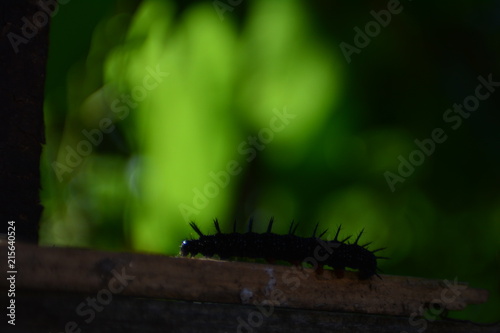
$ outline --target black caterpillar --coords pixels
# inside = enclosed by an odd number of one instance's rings
[[[217,233],[213,235],[204,235],[195,223],[191,221],[190,225],[199,236],[199,239],[183,240],[180,251],[182,256],[194,256],[199,253],[207,257],[217,255],[223,260],[233,257],[262,258],[271,261],[278,260],[287,261],[294,264],[298,264],[305,261],[309,258],[313,258],[318,262],[317,270],[321,271],[325,264],[341,272],[346,268],[357,269],[361,279],[369,278],[374,275],[380,277],[377,273],[377,259],[388,259],[384,257],[378,257],[373,254],[385,248],[381,248],[371,251],[366,248],[372,242],[362,245],[358,245],[358,241],[363,233],[363,229],[359,234],[354,243],[346,243],[350,236],[342,240],[337,240],[342,226],[337,229],[335,237],[332,241],[325,241],[320,238],[328,231],[326,230],[316,238],[317,224],[311,237],[307,238],[294,236],[297,226],[292,222],[288,234],[283,235],[273,234],[271,231],[274,219],[270,218],[266,233],[258,233],[252,232],[252,219],[249,223],[249,229],[247,233],[238,233],[234,230],[230,233],[222,234],[217,218],[214,222]]]

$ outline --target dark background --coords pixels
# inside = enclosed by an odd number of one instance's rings
[[[442,118],[446,111],[475,92],[480,76],[500,82],[499,55],[500,5],[497,1],[438,3],[405,0],[385,27],[347,61],[340,47],[342,42],[355,46],[355,27],[362,29],[375,18],[369,12],[386,10],[389,2],[291,1],[244,1],[224,13],[222,21],[211,1],[107,1],[74,1],[62,6],[52,20],[45,113],[47,143],[42,163],[44,216],[40,235],[42,244],[71,245],[117,250],[152,251],[176,256],[181,240],[193,236],[187,222],[194,219],[206,233],[214,230],[210,220],[218,216],[227,231],[236,219],[241,231],[251,216],[263,232],[268,219],[275,216],[276,232],[286,232],[292,219],[299,223],[298,233],[309,235],[317,221],[331,232],[341,223],[347,235],[365,229],[364,241],[374,241],[373,247],[388,247],[382,254],[392,258],[379,265],[386,274],[418,276],[469,282],[472,287],[489,289],[490,297],[488,304],[472,306],[452,317],[487,322],[499,320],[500,296],[500,224],[498,111],[500,92],[495,91],[455,130]],[[96,128],[99,120],[110,115],[110,102],[143,81],[145,67],[159,64],[171,75],[124,120],[114,119],[116,130],[103,136],[103,141],[60,181],[54,173],[53,161],[64,162],[65,146],[76,147],[84,129]],[[192,206],[193,190],[213,180],[207,174],[223,170],[231,159],[237,161],[242,169],[207,205],[188,218],[180,213],[181,202]],[[273,109],[285,107],[300,115],[250,160],[236,148],[269,124]],[[386,171],[397,175],[400,162],[418,149],[414,141],[428,139],[435,128],[441,128],[448,137],[402,182],[396,183],[393,192],[385,179]]]

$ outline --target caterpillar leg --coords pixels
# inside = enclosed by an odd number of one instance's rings
[[[336,277],[340,279],[344,277],[345,273],[345,269],[343,268],[334,268],[334,273]]]
[[[273,265],[276,264],[276,259],[272,258],[266,258],[266,261],[271,264]]]
[[[315,273],[318,275],[322,275],[324,271],[324,269],[322,265],[318,265],[316,269],[315,268]]]

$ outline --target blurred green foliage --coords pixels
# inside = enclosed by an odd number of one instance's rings
[[[388,246],[384,254],[392,259],[380,264],[385,273],[461,280],[490,291],[490,301],[486,305],[470,307],[456,317],[485,321],[497,319],[500,305],[500,197],[498,193],[498,126],[494,121],[499,102],[498,91],[485,101],[457,130],[450,130],[442,118],[445,111],[474,92],[479,74],[500,81],[497,13],[499,8],[495,2],[447,4],[404,3],[402,11],[347,62],[339,45],[343,42],[354,45],[356,30],[374,19],[369,11],[386,9],[387,2],[356,4],[296,1],[249,1],[224,12],[209,1],[101,1],[67,3],[52,21],[45,110],[47,139],[42,166],[44,215],[41,231],[41,243],[119,250],[133,250],[176,255],[181,241],[194,235],[187,222],[196,221],[206,233],[213,230],[212,219],[218,217],[227,231],[235,219],[242,231],[249,217],[255,217],[255,229],[264,231],[269,217],[276,217],[275,232],[286,232],[292,219],[299,223],[299,233],[309,235],[317,222],[331,234],[340,223],[346,235],[365,229],[365,241],[374,241],[373,247]],[[414,141],[429,138],[435,128],[445,128],[448,138],[392,192],[383,173],[398,171],[400,154],[406,160],[417,147]]]

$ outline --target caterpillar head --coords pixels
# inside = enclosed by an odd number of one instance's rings
[[[194,256],[199,253],[200,253],[203,247],[203,245],[200,240],[184,240],[181,245],[180,251],[182,256],[187,256],[189,255]],[[197,234],[202,238],[204,237],[203,233],[201,231],[198,227],[194,222],[191,222],[190,225]]]
[[[196,255],[199,251],[197,244],[198,243],[188,240],[184,240],[181,245],[180,250],[181,255],[184,256],[192,255]]]

